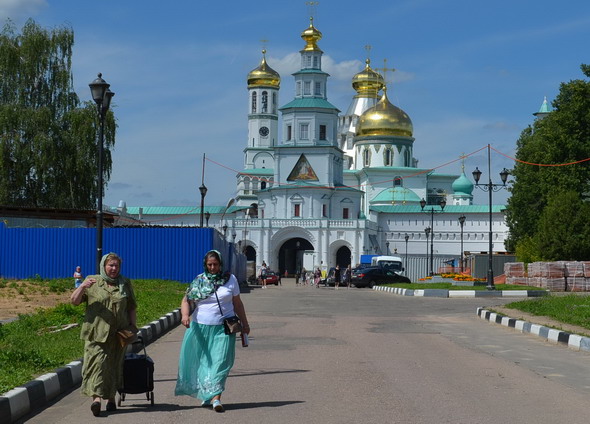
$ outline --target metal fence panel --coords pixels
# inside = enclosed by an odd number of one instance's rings
[[[226,242],[218,232],[211,228],[181,227],[144,227],[140,228],[104,228],[103,243],[103,253],[114,252],[123,258],[122,274],[133,279],[162,279],[189,282],[199,273],[203,271],[203,258],[206,252],[212,248],[219,250],[224,258],[225,269],[231,269],[241,282],[245,277],[245,256],[237,253],[234,246]],[[95,274],[96,242],[96,230],[91,228],[7,228],[0,221],[0,278],[31,278],[37,275],[43,278],[67,278],[72,276],[76,266],[81,266],[84,275]]]

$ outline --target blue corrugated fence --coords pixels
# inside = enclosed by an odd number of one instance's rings
[[[123,258],[122,274],[132,279],[162,279],[189,282],[203,270],[202,258],[207,251],[213,248],[219,250],[224,257],[225,269],[231,270],[242,282],[245,277],[245,257],[235,251],[235,247],[230,243],[225,242],[220,234],[212,228],[178,227],[146,227],[142,228],[103,228],[103,253],[114,252]],[[95,274],[96,240],[96,230],[92,228],[7,228],[0,221],[0,277],[13,279],[34,277],[38,275],[44,278],[63,278],[72,277],[75,267],[80,265],[84,275]]]

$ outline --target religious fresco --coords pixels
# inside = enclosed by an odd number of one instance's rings
[[[307,160],[304,154],[302,154],[294,167],[288,177],[286,181],[306,180],[313,181],[317,181],[319,180],[313,169]]]

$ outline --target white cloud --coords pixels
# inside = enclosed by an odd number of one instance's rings
[[[0,20],[4,21],[9,18],[18,24],[30,17],[38,14],[41,10],[47,6],[47,0],[0,0]]]

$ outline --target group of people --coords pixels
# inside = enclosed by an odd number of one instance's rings
[[[326,272],[321,270],[318,266],[314,271],[307,271],[304,267],[300,273],[296,273],[296,285],[310,285],[319,288],[320,284],[322,280],[326,281]],[[350,288],[352,277],[352,270],[350,265],[342,272],[339,265],[336,265],[331,276],[334,280],[335,289],[338,289],[341,283],[349,288]]]
[[[221,402],[221,396],[225,389],[225,383],[235,359],[236,334],[226,334],[223,323],[225,318],[236,316],[241,320],[242,334],[249,334],[250,330],[244,306],[240,296],[239,284],[235,276],[224,272],[221,254],[215,250],[211,250],[204,257],[204,271],[191,282],[181,302],[181,322],[187,328],[181,345],[175,395],[186,395],[200,399],[202,407],[212,407],[215,412],[223,412],[224,408]],[[100,265],[100,275],[89,275],[77,285],[71,296],[71,303],[75,305],[86,303],[86,312],[80,335],[85,342],[81,393],[92,398],[91,411],[94,416],[100,416],[104,399],[106,412],[117,410],[115,397],[123,382],[123,366],[126,349],[121,343],[117,334],[121,329],[137,333],[136,318],[137,304],[131,281],[120,274],[122,260],[115,252],[103,256]],[[81,271],[78,266],[74,278],[82,280]]]

